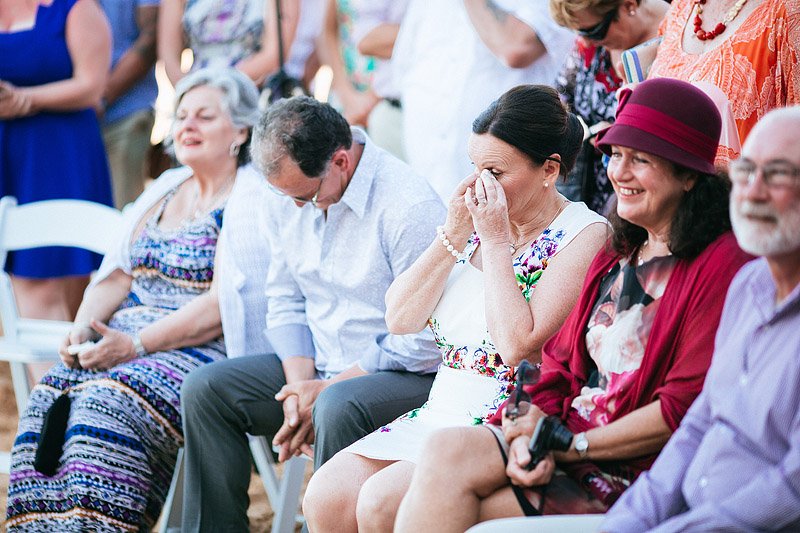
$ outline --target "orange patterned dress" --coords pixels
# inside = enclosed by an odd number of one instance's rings
[[[684,52],[682,46],[684,28],[689,25],[693,4],[692,0],[675,0],[661,25],[660,32],[664,37],[648,77],[670,77],[690,82],[705,81],[718,86],[728,97],[742,144],[757,121],[771,109],[800,103],[800,0],[765,0],[742,22],[741,26],[714,49],[699,55]]]

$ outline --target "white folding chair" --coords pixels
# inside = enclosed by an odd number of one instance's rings
[[[294,531],[296,523],[304,523],[302,515],[298,513],[307,460],[305,456],[291,458],[284,463],[282,476],[278,474],[270,446],[266,438],[262,436],[249,436],[250,449],[274,514],[271,533],[290,533]],[[175,533],[181,530],[181,522],[183,491],[183,448],[178,453],[176,467],[162,513],[159,533]]]
[[[598,531],[604,518],[604,514],[590,514],[588,515],[556,515],[536,517],[513,518],[493,520],[481,523],[468,529],[466,533],[526,533],[534,531],[538,533],[590,533]]]
[[[31,203],[19,206],[15,198],[7,196],[0,199],[0,318],[3,328],[3,335],[0,339],[0,360],[10,361],[13,385],[19,414],[24,412],[30,392],[27,369],[29,363],[56,361],[59,343],[73,325],[69,322],[20,318],[9,277],[4,270],[8,252],[45,246],[70,246],[105,254],[118,239],[122,223],[122,212],[108,206],[81,200],[51,200]],[[0,472],[8,473],[8,453],[2,452],[0,456]]]

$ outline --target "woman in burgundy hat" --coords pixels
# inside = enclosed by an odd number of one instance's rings
[[[578,301],[561,329],[543,346],[539,382],[523,386],[485,426],[445,429],[431,436],[398,515],[396,531],[462,531],[481,520],[526,515],[604,512],[636,477],[652,463],[702,388],[728,284],[741,265],[748,260],[729,231],[728,181],[715,175],[714,162],[720,131],[720,117],[714,104],[702,91],[683,81],[655,78],[622,93],[615,124],[600,134],[597,146],[610,157],[608,173],[618,199],[616,211],[610,218],[616,233],[594,259]],[[534,466],[529,448],[535,443],[542,455]]]

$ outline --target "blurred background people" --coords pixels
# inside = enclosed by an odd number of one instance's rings
[[[147,173],[146,163],[154,120],[153,107],[159,90],[155,79],[156,39],[159,0],[101,0],[101,5],[110,25],[113,45],[111,70],[98,109],[113,185],[114,205],[120,209],[137,198],[143,190]]]
[[[435,2],[411,0],[394,47],[393,60],[403,107],[404,127],[403,141],[409,163],[416,171],[428,176],[434,189],[446,202],[457,184],[472,171],[464,132],[469,131],[472,119],[509,88],[522,84],[553,84],[574,39],[571,33],[552,21],[545,0],[443,0]]]
[[[330,102],[339,109],[350,124],[364,126],[374,142],[400,159],[405,160],[402,135],[402,109],[399,90],[395,82],[391,59],[395,40],[409,0],[378,0],[374,1],[356,0],[328,0],[324,27],[319,39],[318,51],[321,61],[329,65],[333,75]]]
[[[0,196],[14,195],[20,204],[41,200],[68,198],[88,200],[112,205],[111,182],[102,138],[94,109],[98,106],[106,84],[111,54],[111,42],[108,24],[98,4],[90,0],[4,0],[0,5]],[[20,314],[25,317],[68,321],[73,317],[90,274],[101,263],[98,255],[82,250],[50,247],[11,253],[6,268],[11,274]]]
[[[225,358],[214,278],[216,247],[227,199],[239,174],[247,171],[249,131],[257,119],[258,90],[246,76],[232,69],[195,71],[178,83],[172,139],[177,160],[185,166],[166,172],[126,211],[126,225],[117,247],[105,258],[80,307],[74,327],[58,350],[63,362],[55,366],[34,389],[20,423],[13,449],[6,524],[9,531],[51,530],[62,531],[150,530],[159,516],[170,483],[178,449],[184,443],[179,394],[187,373],[200,366]],[[63,447],[53,459],[53,472],[39,472],[35,458],[40,447],[52,448],[56,435],[43,428],[43,416],[63,393],[71,400]],[[68,353],[67,346],[96,339],[97,344],[76,354]]]
[[[797,29],[800,24],[800,5],[782,0],[750,0],[746,2],[730,0],[710,0],[703,4],[690,0],[674,0],[660,30],[664,37],[649,77],[668,77],[691,82],[706,81],[718,86],[728,98],[739,133],[739,140],[743,144],[754,125],[770,109],[800,103],[800,36]],[[725,160],[735,159],[736,153],[723,154]]]
[[[185,47],[192,51],[193,58],[192,69],[214,66],[233,66],[244,73],[260,86],[279,66],[277,27],[277,8],[275,0],[162,0],[158,36],[158,57],[163,60],[167,75],[173,85],[185,74],[181,69],[181,56]],[[299,80],[306,79],[306,64],[314,49],[314,43],[320,30],[322,19],[322,0],[281,0],[281,20],[285,63],[284,67],[288,75]]]
[[[357,21],[360,16],[359,0],[325,0],[325,13],[323,25],[318,40],[318,50],[320,61],[332,69],[332,82],[329,100],[332,105],[337,108],[351,125],[366,127],[369,113],[378,101],[377,95],[371,90],[373,73],[377,58],[360,54],[354,34]]]
[[[356,4],[360,7],[355,27],[354,36],[358,44],[358,50],[361,54],[375,58],[371,89],[377,99],[367,118],[367,129],[374,142],[402,160],[406,160],[402,137],[403,119],[400,93],[395,80],[394,64],[392,58],[394,46],[400,27],[400,23],[408,7],[408,0],[356,0]]]
[[[571,110],[579,116],[590,130],[574,168],[565,181],[558,184],[559,189],[570,199],[584,201],[591,209],[606,215],[611,206],[613,190],[602,154],[594,147],[594,135],[614,121],[617,104],[616,91],[624,84],[620,69],[621,52],[656,37],[659,25],[669,6],[664,0],[558,0],[550,0],[551,14],[556,22],[578,34],[575,44],[557,80],[556,87]]]

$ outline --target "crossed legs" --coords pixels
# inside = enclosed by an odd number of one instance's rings
[[[502,455],[492,432],[481,426],[444,429],[433,434],[426,444],[423,456],[397,513],[394,530],[400,532],[462,532],[479,522],[492,519],[524,515],[510,487]]]
[[[311,531],[318,533],[332,532],[409,531],[445,531],[462,532],[481,521],[504,517],[522,516],[522,511],[508,483],[503,459],[492,432],[480,427],[446,428],[433,434],[427,443],[419,465],[404,461],[381,461],[346,452],[339,453],[315,473],[306,491],[303,509]]]
[[[383,532],[392,530],[398,507],[409,486],[416,465],[406,461],[385,461],[372,459],[342,451],[315,473],[308,485],[303,503],[303,511],[311,531],[316,533],[335,532]]]

